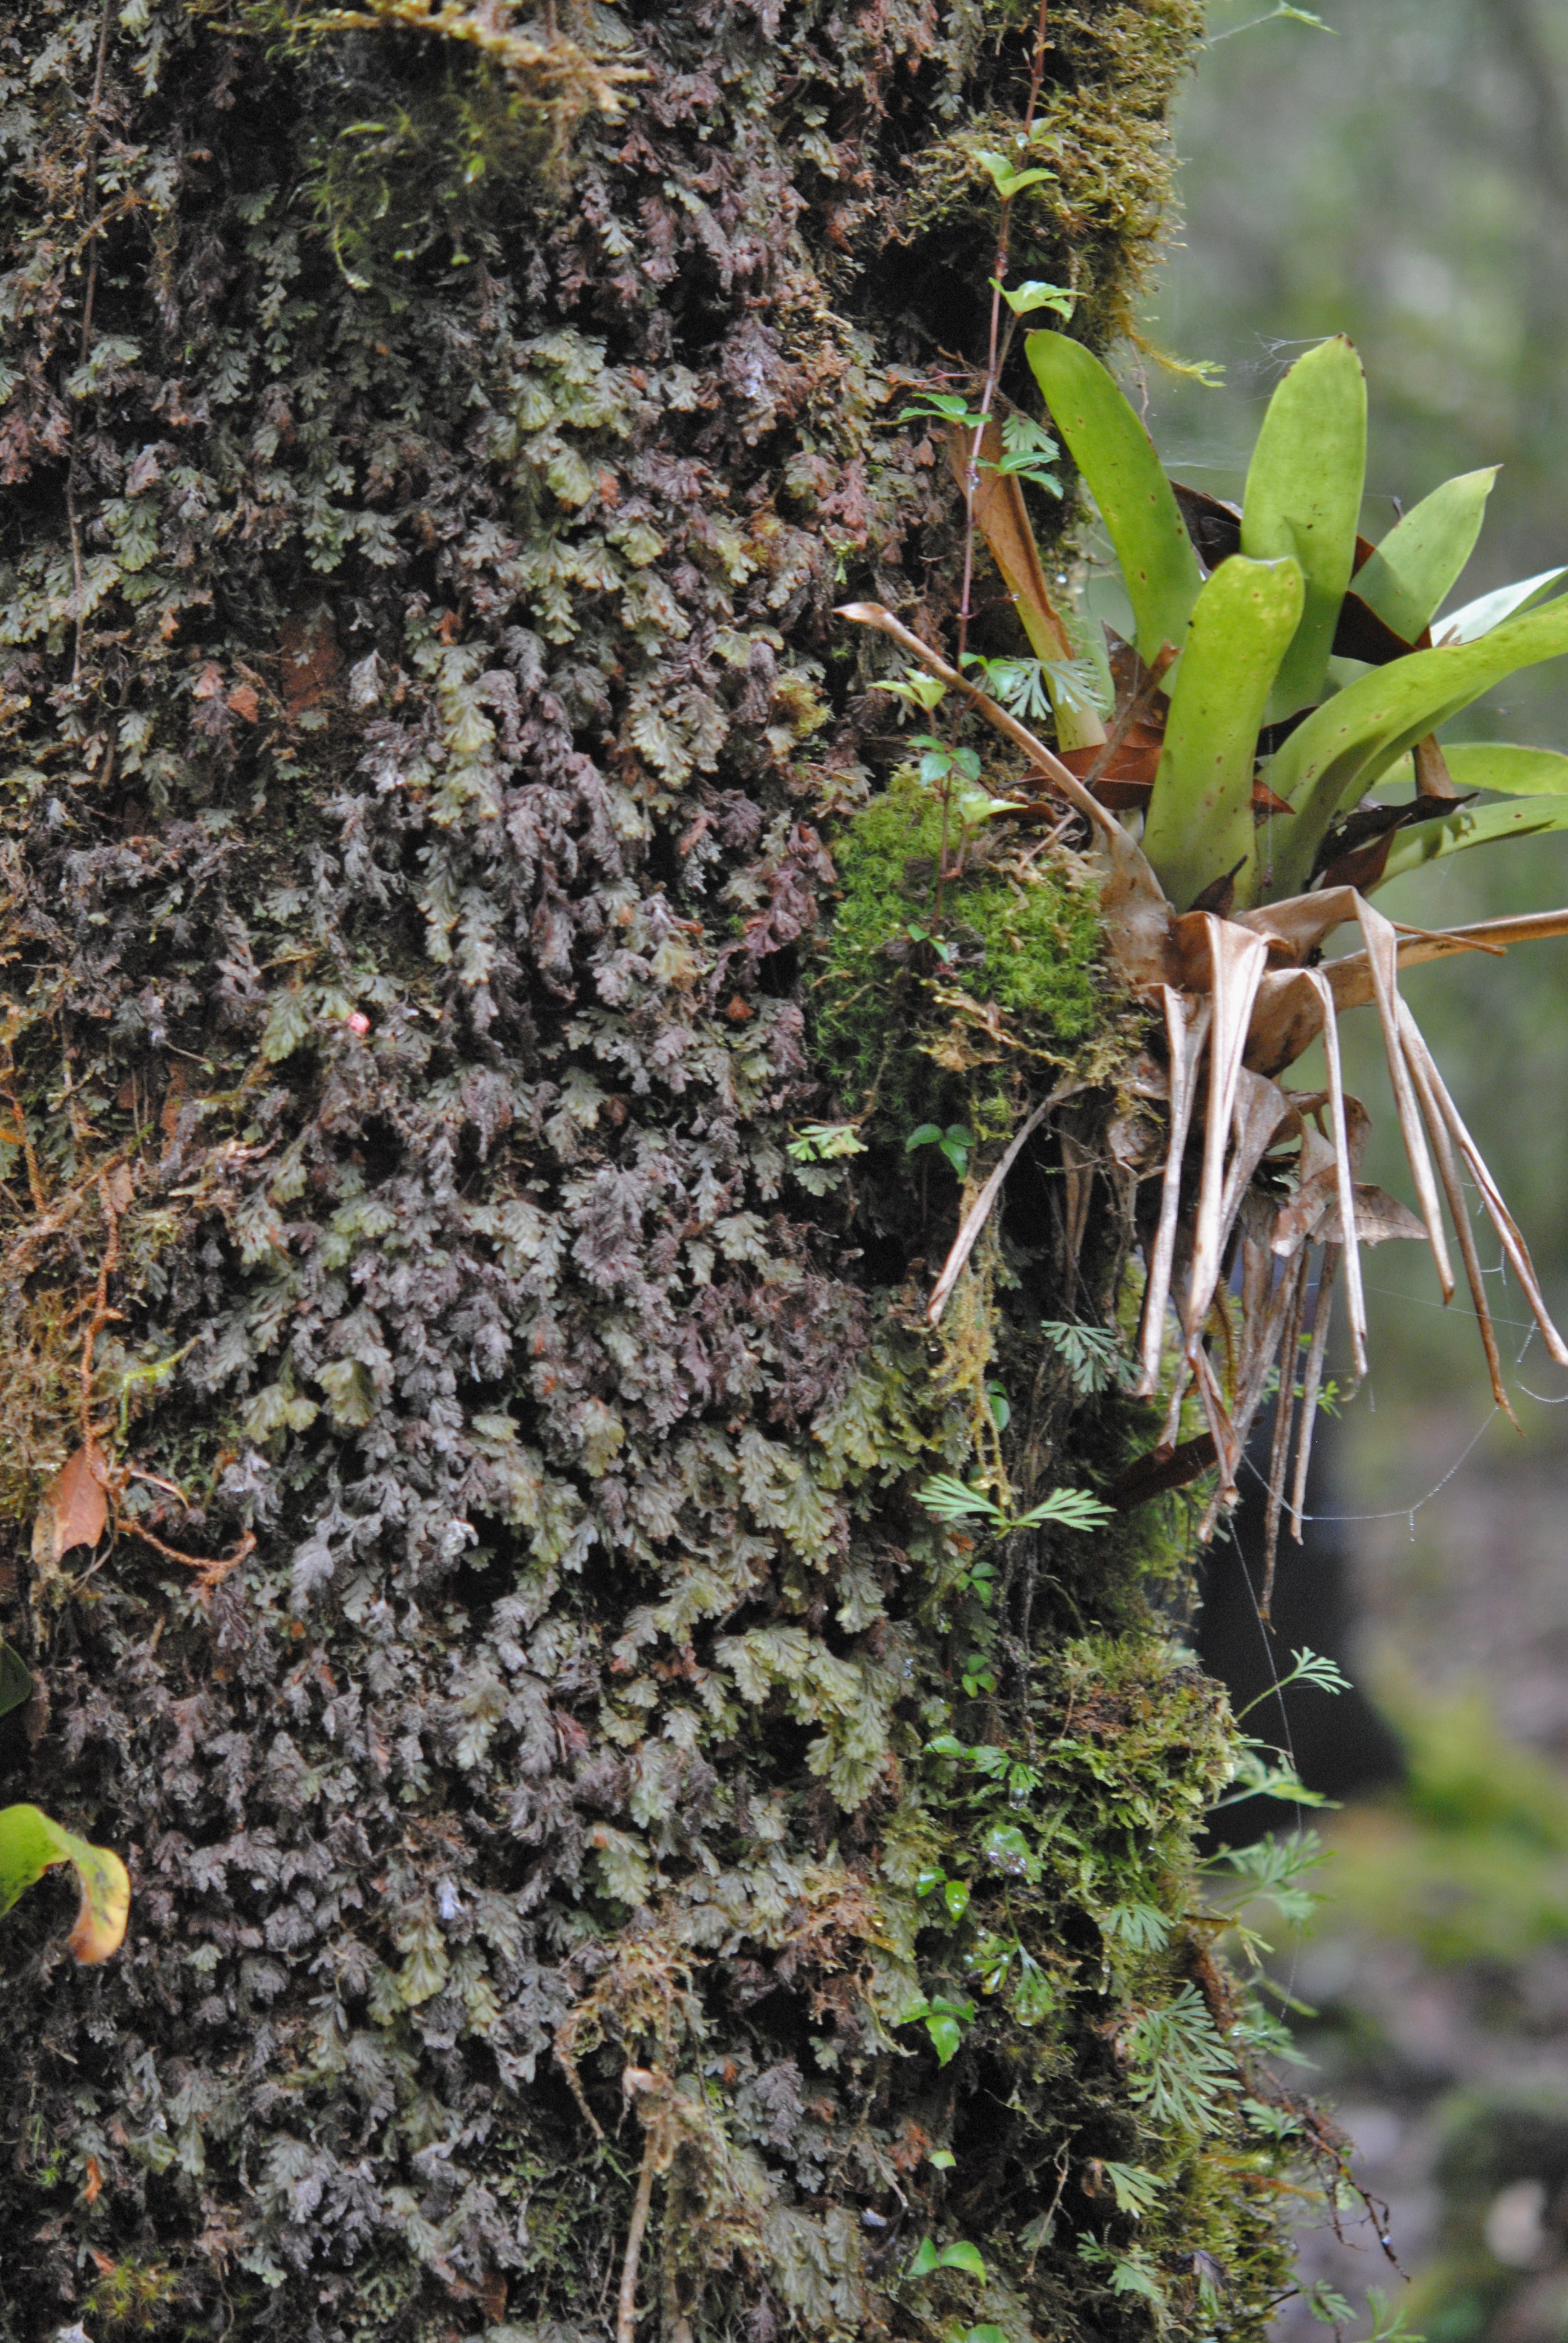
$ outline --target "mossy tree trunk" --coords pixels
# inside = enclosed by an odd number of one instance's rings
[[[969,871],[950,963],[920,965],[906,930],[932,890],[896,717],[831,606],[862,592],[940,633],[956,598],[960,514],[942,451],[899,417],[909,386],[980,351],[996,199],[975,152],[1010,134],[1035,27],[1001,6],[672,5],[521,28],[501,10],[307,15],[285,4],[15,0],[4,31],[4,767],[6,1625],[37,1689],[5,1726],[5,1788],[126,1852],[136,1883],[128,1943],[103,1970],[70,1966],[49,1889],[5,1924],[3,2333],[363,2338],[904,2335],[1253,2332],[1281,2279],[1275,2145],[1247,2124],[1254,2027],[1189,1924],[1193,1835],[1231,1762],[1223,1703],[1171,1644],[1145,1587],[1181,1572],[1151,1531],[952,1538],[914,1500],[929,1472],[1009,1473],[1020,1502],[1111,1473],[1133,1432],[1103,1373],[1041,1340],[1040,1320],[1111,1323],[1129,1238],[1130,1177],[1103,1142],[1138,1031],[1098,979],[1090,873],[1065,848]],[[1167,194],[1163,111],[1199,30],[1193,0],[1090,0],[1052,18],[1039,159],[1014,255],[1080,291],[1079,330],[1113,337]],[[920,1312],[960,1206],[956,1172],[902,1145],[912,1117],[968,1127],[973,1167],[1066,1067],[1082,1085],[1027,1158],[940,1340]],[[48,1492],[84,1445],[110,1485],[110,1533],[75,1547]],[[786,1151],[804,1121],[859,1121],[866,1151],[813,1166]],[[910,2277],[920,2241],[978,2249]]]

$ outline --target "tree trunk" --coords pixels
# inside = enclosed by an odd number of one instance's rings
[[[879,654],[832,615],[859,594],[940,635],[960,594],[962,511],[942,444],[904,405],[983,353],[998,201],[980,150],[1005,150],[1029,81],[1036,25],[1000,7],[694,5],[544,16],[395,0],[310,15],[293,0],[15,1],[5,24],[4,840],[6,1624],[35,1692],[2,1726],[6,1790],[126,1854],[136,1889],[126,1948],[101,1969],[69,1963],[51,1885],[5,1924],[4,2334],[306,2338],[831,2337],[1256,2332],[1281,2282],[1279,2141],[1247,2127],[1256,2029],[1191,1925],[1193,1837],[1232,1760],[1223,1702],[1171,1639],[1181,1526],[1037,1527],[977,1544],[917,1501],[930,1473],[984,1478],[1000,1503],[1105,1484],[1144,1432],[1100,1353],[1041,1338],[1040,1321],[1114,1324],[1133,1179],[1104,1141],[1141,1035],[1097,976],[1091,874],[1066,843],[946,880]],[[1014,266],[1078,289],[1075,330],[1102,346],[1121,330],[1168,190],[1163,110],[1199,34],[1196,0],[1089,0],[1050,24],[1034,184],[1015,207]],[[1026,1151],[939,1334],[922,1314],[961,1202],[1032,1101],[1077,1084]],[[109,1512],[91,1544],[56,1482],[80,1451]],[[801,1127],[837,1121],[860,1152],[799,1161]]]

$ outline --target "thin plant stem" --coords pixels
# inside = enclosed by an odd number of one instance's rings
[[[1004,329],[1002,322],[1002,292],[1009,260],[1012,205],[1010,197],[1002,201],[994,263],[986,373],[977,423],[965,475],[965,522],[961,596],[959,618],[959,650],[960,665],[967,649],[968,630],[970,616],[976,531],[975,502],[978,492],[980,453],[1001,371],[1009,353],[1016,322],[1010,316]],[[1029,94],[1021,129],[1015,136],[1020,164],[1023,160],[1032,134],[1043,77],[1050,0],[1040,0],[1035,31]]]
[[[78,368],[85,366],[89,352],[98,262],[97,187],[96,170],[101,102],[106,72],[113,0],[104,0],[92,96],[88,114],[88,142],[85,161],[85,195],[89,225],[86,246],[87,266],[78,355]],[[65,487],[68,524],[72,548],[75,628],[72,686],[79,685],[83,658],[85,580],[76,494],[78,455],[76,402],[73,400],[71,444]]]
[[[1003,198],[999,220],[989,328],[987,367],[979,416],[964,478],[965,512],[960,604],[958,620],[958,655],[960,669],[967,654],[971,606],[976,537],[975,502],[978,492],[980,452],[999,381],[1010,348],[1015,322],[1010,317],[1003,329],[1001,288],[1008,266],[1012,206],[1011,198]],[[1030,86],[1022,126],[1015,139],[1020,162],[1028,149],[1042,85],[1050,0],[1040,0],[1031,59]],[[942,823],[934,910],[940,920],[947,876],[951,790],[950,772],[944,779],[941,791]]]
[[[642,2246],[649,2214],[656,2169],[658,2136],[656,2126],[650,2125],[648,2131],[620,2275],[616,2330],[617,2343],[635,2343],[637,2323],[636,2296]]]

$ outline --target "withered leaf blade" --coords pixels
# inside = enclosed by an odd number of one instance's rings
[[[1444,1302],[1452,1297],[1454,1280],[1442,1230],[1442,1212],[1431,1161],[1411,1080],[1401,1026],[1401,1003],[1398,989],[1398,939],[1392,922],[1363,900],[1357,897],[1358,916],[1366,943],[1375,1003],[1383,1034],[1385,1051],[1401,1131],[1432,1253]]]
[[[938,1324],[951,1293],[1004,1184],[1010,1170],[1031,1134],[1061,1092],[1058,1090],[1035,1108],[1013,1137],[1005,1152],[985,1183],[960,1228],[928,1302],[927,1318],[932,1325]]]
[[[1336,1013],[1332,989],[1318,970],[1305,972],[1320,999],[1322,1011],[1322,1031],[1328,1075],[1332,1143],[1333,1150],[1340,1222],[1343,1237],[1348,1313],[1352,1336],[1354,1371],[1358,1383],[1367,1374],[1365,1302],[1360,1264],[1354,1175],[1366,1143],[1369,1120],[1359,1101],[1347,1100],[1343,1088]],[[1300,1544],[1301,1491],[1304,1487],[1305,1463],[1299,1468],[1293,1508],[1293,1534]],[[1351,1138],[1351,1108],[1360,1123],[1356,1139]],[[1332,1252],[1324,1261],[1323,1275],[1331,1275]],[[1302,1436],[1303,1447],[1310,1450],[1310,1423]]]
[[[1265,1074],[1279,1074],[1295,1062],[1318,1037],[1322,1028],[1322,1000],[1307,980],[1310,971],[1291,969],[1267,970],[1261,983],[1250,1030],[1245,1062],[1251,1071]]]
[[[1211,1003],[1205,999],[1193,1003],[1190,1023],[1187,1001],[1173,987],[1163,990],[1169,1051],[1170,1128],[1157,1234],[1150,1255],[1140,1348],[1139,1395],[1151,1397],[1157,1386],[1178,1225],[1181,1167],[1192,1116],[1198,1064],[1210,1027]]]
[[[1366,800],[1328,832],[1320,850],[1316,869],[1324,890],[1345,889],[1364,891],[1381,882],[1396,834],[1404,828],[1432,819],[1431,803],[1419,797],[1396,805]]]
[[[1278,1355],[1281,1363],[1266,1491],[1266,1528],[1263,1577],[1259,1613],[1265,1624],[1271,1624],[1279,1529],[1296,1405],[1295,1363],[1299,1354],[1308,1287],[1308,1261],[1304,1252],[1292,1267],[1290,1303],[1282,1323]],[[1311,1345],[1301,1441],[1311,1438],[1311,1411],[1314,1399],[1311,1366],[1317,1347],[1315,1339]],[[1321,1277],[1317,1300],[1320,1316],[1326,1298]]]
[[[1487,1363],[1495,1403],[1518,1428],[1518,1423],[1503,1383],[1501,1359],[1485,1285],[1451,1137],[1427,1070],[1425,1048],[1407,1005],[1402,1002],[1402,1017],[1410,1029],[1406,1035],[1406,1053],[1432,1147],[1464,1266]]]
[[[1461,802],[1461,794],[1454,782],[1435,735],[1429,735],[1414,743],[1412,758],[1418,796],[1429,801],[1435,799],[1452,805]]]
[[[1004,451],[999,425],[993,417],[987,421],[981,439],[973,497],[973,515],[1022,620],[1037,657],[1060,662],[1071,659],[1071,648],[1063,621],[1054,607],[1018,478],[999,469]],[[968,491],[973,437],[963,427],[955,424],[947,435],[950,464],[961,491]]]
[[[1401,637],[1353,591],[1346,593],[1341,605],[1332,642],[1332,654],[1377,667],[1408,656],[1414,647]]]
[[[1095,795],[1099,801],[1117,810],[1146,807],[1154,782],[1162,749],[1162,737],[1141,726],[1132,726],[1121,741],[1111,746],[1058,749],[1062,761]]]
[[[1568,1368],[1568,1350],[1549,1312],[1527,1248],[1486,1163],[1462,1121],[1414,1020],[1405,1009],[1405,1041],[1413,1062],[1420,1063],[1425,1085],[1437,1104],[1467,1165],[1554,1363]]]
[[[1320,1268],[1318,1287],[1311,1332],[1307,1372],[1304,1379],[1295,1472],[1291,1501],[1292,1538],[1301,1545],[1304,1502],[1310,1466],[1338,1259],[1336,1249],[1331,1244],[1324,1248]]]
[[[1372,1184],[1356,1183],[1354,1190],[1354,1230],[1357,1242],[1371,1246],[1399,1238],[1425,1242],[1428,1232],[1421,1219],[1384,1190]],[[1342,1211],[1336,1197],[1322,1215],[1313,1233],[1325,1243],[1337,1245],[1342,1242]]]
[[[66,1552],[78,1545],[96,1546],[108,1518],[104,1462],[101,1452],[84,1444],[66,1462],[44,1500],[34,1524],[33,1557],[45,1566],[56,1566]]]
[[[1274,950],[1298,966],[1304,965],[1335,927],[1358,919],[1358,897],[1348,885],[1325,888],[1259,907],[1239,915],[1235,923],[1264,937]]]
[[[1184,1326],[1190,1357],[1197,1347],[1217,1283],[1224,1237],[1221,1216],[1226,1151],[1253,1004],[1268,955],[1265,940],[1235,923],[1203,913],[1210,940],[1211,1021],[1209,1085],[1202,1166],[1194,1233],[1193,1256]]]
[[[1291,1099],[1272,1081],[1249,1071],[1243,1067],[1238,1077],[1233,1115],[1235,1141],[1221,1202],[1221,1227],[1227,1232],[1234,1219],[1242,1195],[1271,1143],[1294,1111]]]
[[[1399,958],[1402,968],[1470,950],[1504,951],[1516,943],[1558,938],[1568,934],[1568,908],[1553,911],[1508,916],[1444,930],[1406,931],[1400,938]],[[1335,1003],[1341,1009],[1363,1005],[1373,997],[1370,965],[1365,953],[1355,953],[1329,962],[1326,971],[1333,986]]]
[[[1238,507],[1206,491],[1172,480],[1171,484],[1183,523],[1201,561],[1211,573],[1224,560],[1240,552],[1242,514]]]

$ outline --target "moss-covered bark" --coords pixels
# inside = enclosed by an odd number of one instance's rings
[[[994,219],[976,148],[1017,109],[1033,31],[1000,7],[696,3],[516,29],[496,10],[432,31],[271,7],[15,0],[3,37],[4,800],[6,1627],[38,1689],[4,1732],[5,1786],[126,1851],[136,1880],[130,1940],[106,1969],[72,1969],[43,1889],[5,1923],[0,2332],[302,2338],[610,2335],[640,2192],[652,2212],[633,2278],[642,2338],[1255,2333],[1279,2283],[1279,2119],[1246,2114],[1256,2030],[1189,1922],[1194,1834],[1231,1760],[1222,1701],[1173,1644],[1147,1591],[1180,1571],[1148,1531],[1025,1533],[988,1549],[940,1530],[912,1493],[930,1470],[1009,1472],[1020,1501],[1105,1478],[1125,1453],[1124,1403],[1040,1322],[1112,1321],[1129,1232],[1128,1148],[1105,1140],[1138,1036],[1094,973],[1091,882],[1072,854],[980,855],[948,904],[953,958],[935,970],[891,930],[931,894],[930,840],[896,834],[898,728],[830,606],[859,590],[937,627],[956,590],[957,513],[946,464],[898,415],[907,384],[977,339]],[[1082,288],[1085,331],[1115,330],[1166,194],[1163,109],[1198,31],[1193,0],[1094,0],[1053,16],[1043,128],[1054,176],[1020,206],[1014,256]],[[903,1152],[906,1108],[992,1139],[1064,1071],[1081,1084],[1030,1157],[938,1340],[920,1311],[959,1202],[946,1161]],[[88,1431],[118,1484],[119,1534],[60,1554],[47,1488]],[[802,1121],[865,1117],[865,1153],[814,1165],[787,1152]],[[978,2247],[926,2277],[909,2273],[924,2240]],[[601,66],[639,74],[607,116]]]

